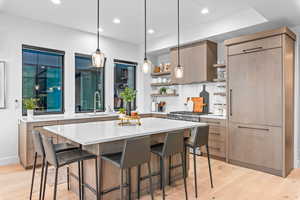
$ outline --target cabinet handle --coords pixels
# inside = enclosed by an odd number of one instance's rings
[[[255,47],[257,48],[252,48],[243,50],[243,52],[246,52],[244,53],[248,52],[252,52],[257,51],[263,49],[263,47]]]
[[[230,116],[232,116],[232,89],[230,89]]]
[[[209,147],[209,149],[216,150],[216,151],[220,151],[222,149],[214,147]]]
[[[209,134],[217,135],[220,136],[222,134],[215,132],[210,132]]]
[[[238,126],[238,128],[245,129],[259,130],[264,131],[269,131],[269,129],[267,128],[258,128],[252,127],[242,126]]]
[[[212,124],[218,124],[219,126],[220,122],[208,121],[205,123]]]

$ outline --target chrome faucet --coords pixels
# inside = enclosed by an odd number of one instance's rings
[[[94,96],[94,114],[96,114],[97,110],[97,104],[100,109],[101,105],[101,101],[100,92],[99,91],[95,91]]]

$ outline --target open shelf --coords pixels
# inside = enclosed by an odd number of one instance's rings
[[[158,73],[151,73],[151,76],[155,76],[154,77],[158,76],[162,76],[171,75],[171,72],[160,72]]]
[[[213,79],[213,82],[226,82],[226,80],[224,79]]]
[[[213,64],[213,67],[218,68],[225,68],[227,66],[224,64]]]
[[[153,83],[150,85],[154,87],[159,86],[170,86],[174,84],[169,83]]]
[[[214,95],[225,96],[226,96],[226,93],[224,92],[216,92],[218,93],[214,93]]]
[[[152,97],[172,97],[179,96],[179,94],[151,94]]]

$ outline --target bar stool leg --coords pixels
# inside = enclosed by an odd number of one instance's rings
[[[208,145],[206,145],[207,155],[208,160],[209,170],[210,176],[211,188],[213,188],[212,174],[211,167],[210,158],[209,149]]]
[[[96,181],[96,199],[99,200],[99,186],[98,182],[99,180],[98,173],[98,169],[97,158],[95,158],[95,167]]]
[[[165,200],[165,181],[164,168],[165,170],[164,166],[164,162],[162,157],[160,158],[161,160],[161,174],[162,184],[163,196],[163,200]]]
[[[197,186],[197,178],[196,163],[196,148],[193,148],[193,155],[194,169],[194,179],[195,189],[195,193],[196,199],[198,197]]]
[[[29,199],[31,200],[32,198],[33,187],[34,183],[35,171],[36,167],[37,153],[35,153],[34,160],[33,170],[32,177],[31,186],[30,195]]]
[[[45,158],[43,155],[42,162],[42,167],[41,176],[40,185],[39,196],[39,200],[41,200],[42,196],[42,188],[43,184],[44,172],[45,162]]]
[[[162,173],[163,169],[163,161],[161,157],[160,158],[160,189],[162,189],[163,175],[163,171]]]
[[[55,170],[55,176],[54,189],[54,193],[53,200],[56,200],[57,186],[58,172],[58,166]]]
[[[186,200],[188,200],[187,187],[186,178],[186,174],[185,161],[184,154],[182,151],[181,156],[182,166],[183,172],[183,176],[184,182],[185,192]]]
[[[187,154],[189,156],[190,155],[189,152],[188,153],[186,152],[189,151],[189,147],[185,146],[184,151],[185,163],[184,161],[186,170],[187,168],[187,161],[186,163]],[[185,174],[186,176],[184,177],[187,177],[187,174]]]
[[[128,200],[131,200],[131,168],[128,168]]]
[[[44,181],[43,188],[42,200],[44,200],[45,196],[46,184],[47,181],[48,167],[49,166],[47,161],[44,162],[46,162],[45,173]]]
[[[152,179],[151,165],[149,161],[147,164],[148,168],[149,180],[150,187],[151,199],[154,200],[153,190]]]
[[[141,169],[141,165],[138,165],[137,170],[137,174],[138,172],[137,177],[137,198],[140,199],[140,183]]]
[[[78,187],[79,191],[79,199],[82,200],[82,196],[80,195],[82,195],[81,186],[81,170],[80,161],[78,161],[78,185],[79,189]]]
[[[171,185],[171,172],[172,168],[171,170],[172,166],[172,159],[170,155],[169,160],[169,170],[168,175],[169,173],[168,177],[169,181],[169,185]]]
[[[67,168],[67,188],[69,192],[70,189],[70,179],[69,166]]]
[[[80,161],[81,165],[81,188],[82,196],[82,200],[84,200],[84,172],[83,168],[84,170],[83,165],[83,161]]]
[[[121,172],[120,175],[121,173],[120,178],[120,199],[123,200],[123,169],[119,169],[121,170]]]

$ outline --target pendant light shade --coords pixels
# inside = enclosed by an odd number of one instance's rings
[[[178,65],[175,69],[175,77],[179,79],[183,78],[184,72],[184,68],[182,66]]]
[[[178,39],[177,54],[178,52],[177,59],[177,65],[174,70],[175,70],[175,77],[179,79],[183,78],[184,72],[184,68],[185,67],[181,66],[180,61],[180,4],[179,0],[177,0],[177,18],[178,22],[177,27]]]
[[[151,69],[152,65],[151,61],[147,59],[144,59],[144,63],[143,64],[142,69],[145,74],[149,73],[150,69]]]
[[[105,60],[105,56],[103,52],[100,51],[99,44],[100,29],[99,25],[100,19],[99,20],[100,16],[100,4],[99,0],[97,0],[97,49],[92,55],[92,65],[95,67],[99,67],[97,68],[104,67]]]
[[[105,56],[104,53],[101,52],[100,49],[97,49],[96,52],[95,51],[92,55],[92,62],[94,67],[99,67],[97,68],[104,67]]]
[[[150,69],[151,71],[152,64],[150,60],[148,60],[147,55],[147,0],[144,0],[144,16],[145,14],[144,18],[145,22],[144,20],[144,37],[145,41],[144,45],[145,49],[144,54],[144,60],[142,68],[142,70],[145,74],[149,73]]]

